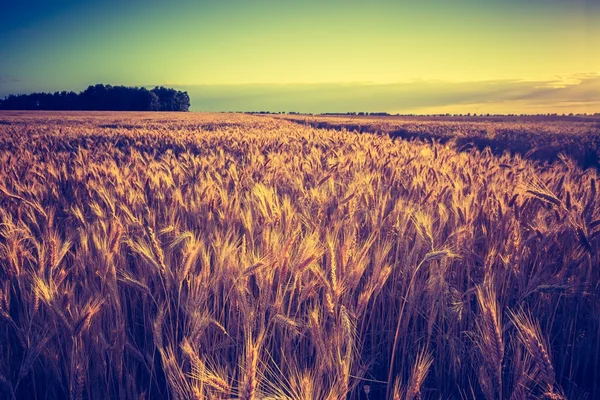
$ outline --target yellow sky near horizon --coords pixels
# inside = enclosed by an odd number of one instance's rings
[[[245,84],[287,85],[300,96],[297,84],[408,84],[419,83],[418,98],[426,93],[436,105],[434,87],[472,82],[474,87],[485,86],[478,83],[503,81],[542,82],[543,87],[571,85],[581,76],[600,72],[600,4],[589,0],[507,0],[500,2],[469,0],[416,2],[401,0],[346,1],[230,0],[120,2],[113,0],[58,0],[52,3],[34,0],[26,4],[11,2],[0,17],[0,75],[0,96],[34,91],[79,90],[96,83],[135,86],[170,85],[184,87],[206,85],[216,88],[238,86],[238,97],[248,96]],[[373,108],[377,106],[377,91],[362,94],[373,97]],[[260,108],[261,94],[253,92],[256,108]],[[492,98],[487,103],[501,107],[504,103]],[[314,97],[305,97],[300,103],[309,103]],[[210,108],[225,106],[216,101]],[[404,104],[390,110],[407,109]]]

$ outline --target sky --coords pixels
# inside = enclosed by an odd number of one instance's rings
[[[241,111],[258,110],[316,112],[378,111],[409,113],[470,112],[511,113],[516,112],[600,112],[600,0],[394,0],[346,1],[328,0],[180,0],[164,1],[66,0],[44,1],[19,0],[4,3],[0,13],[0,97],[13,93],[65,90],[81,91],[93,83],[133,86],[166,85],[190,92],[192,111]]]

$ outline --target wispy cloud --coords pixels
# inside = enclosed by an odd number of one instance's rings
[[[400,112],[453,112],[463,112],[467,109],[471,112],[527,112],[600,112],[600,73],[566,76],[558,76],[552,80],[539,81],[501,80],[465,82],[417,81],[389,84],[347,83],[313,84],[269,84],[180,86],[179,89],[187,90],[190,94],[193,109],[197,111],[240,111],[257,110],[315,112],[375,111]]]
[[[0,74],[0,100],[6,96],[12,93],[22,93],[23,91],[18,88],[22,82],[22,80],[13,76],[4,74]]]
[[[0,75],[0,84],[17,83],[23,82],[22,81],[21,79],[6,75]]]

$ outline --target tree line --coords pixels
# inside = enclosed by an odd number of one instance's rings
[[[80,93],[63,91],[51,93],[38,93],[11,95],[0,101],[0,109],[7,110],[87,110],[110,111],[188,111],[190,106],[190,100],[187,92],[159,86],[149,90],[143,87],[114,86],[101,84],[92,85]]]

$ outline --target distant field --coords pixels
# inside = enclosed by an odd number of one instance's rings
[[[496,154],[501,154],[505,151],[526,156],[530,159],[545,162],[557,161],[562,153],[576,160],[581,167],[600,167],[600,117],[588,116],[529,116],[519,117],[515,116],[495,117],[421,117],[385,116],[381,117],[363,116],[289,116],[276,115],[279,117],[318,128],[333,129],[345,129],[351,131],[387,134],[395,138],[435,140],[441,143],[451,142],[458,148],[476,147],[482,149],[488,147]]]
[[[594,120],[502,121],[270,116],[180,113],[53,113],[1,112],[0,125],[0,398],[147,399],[453,399],[598,399],[600,395],[600,199],[597,186],[598,122]]]

